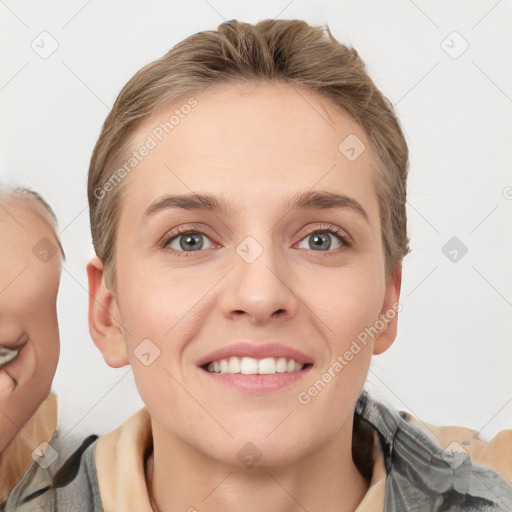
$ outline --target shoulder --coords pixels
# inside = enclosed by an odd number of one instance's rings
[[[12,491],[5,505],[5,512],[33,512],[43,510],[65,512],[103,512],[98,486],[95,464],[95,452],[98,438],[95,434],[87,437],[77,446],[71,454],[62,461],[54,460],[58,453],[58,440],[54,440],[50,443],[54,451],[50,450],[45,453],[45,457],[35,461]]]
[[[462,427],[443,426],[439,427],[421,421],[412,415],[373,398],[365,390],[357,403],[356,412],[376,430],[383,454],[386,473],[386,510],[414,510],[419,506],[429,510],[453,510],[468,511],[479,510],[512,511],[512,485],[510,480],[511,460],[511,431],[504,431],[487,443],[478,438],[476,431]]]
[[[424,432],[439,446],[445,451],[456,452],[468,455],[473,464],[490,468],[500,474],[507,482],[512,484],[512,429],[506,429],[499,432],[491,439],[487,441],[481,439],[478,431],[462,426],[437,426],[423,421],[404,411],[400,411],[401,417],[408,422]]]

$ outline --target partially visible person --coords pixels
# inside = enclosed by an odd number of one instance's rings
[[[0,510],[10,491],[27,470],[43,452],[55,433],[57,421],[57,404],[56,395],[50,392],[59,357],[60,347],[56,305],[62,262],[65,256],[57,234],[57,222],[54,212],[39,194],[26,188],[0,189],[0,422]]]

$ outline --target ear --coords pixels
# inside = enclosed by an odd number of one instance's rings
[[[390,347],[396,338],[397,332],[398,313],[401,308],[399,301],[401,285],[402,270],[402,266],[400,265],[394,275],[389,278],[386,287],[385,297],[382,309],[379,318],[384,322],[385,326],[374,339],[373,354],[376,355],[384,352]]]
[[[115,296],[112,293],[106,286],[104,278],[104,269],[102,260],[96,256],[91,259],[87,265],[87,269],[89,288],[89,312],[88,316],[90,333],[96,345],[102,353],[105,360],[110,367],[118,368],[127,365],[129,363],[120,315]]]

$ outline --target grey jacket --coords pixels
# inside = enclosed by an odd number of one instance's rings
[[[385,485],[385,504],[383,512],[491,512],[512,512],[512,485],[493,469],[474,464],[466,453],[446,452],[418,427],[407,420],[404,414],[370,397],[364,389],[355,408],[355,417],[376,431],[383,454],[386,474]],[[89,436],[65,462],[57,467],[44,469],[35,461],[11,493],[3,510],[10,512],[58,511],[63,512],[103,512],[94,460],[98,436]],[[58,435],[50,444],[58,444]],[[139,512],[126,510],[121,512]]]

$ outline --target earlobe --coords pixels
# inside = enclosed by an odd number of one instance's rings
[[[389,278],[386,288],[385,299],[379,318],[385,325],[374,340],[373,352],[374,356],[383,353],[391,346],[395,339],[397,334],[398,312],[400,308],[399,303],[401,284],[402,270],[402,266],[400,265],[394,275]]]
[[[87,265],[87,269],[89,288],[89,311],[88,316],[90,333],[96,345],[102,353],[105,360],[110,367],[118,368],[129,364],[120,316],[116,299],[110,290],[105,286],[103,261],[96,256],[91,259]]]

